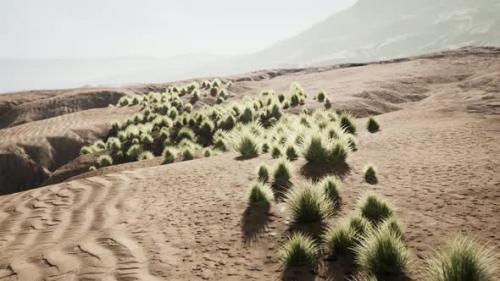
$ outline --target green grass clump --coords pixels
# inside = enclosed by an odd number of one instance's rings
[[[353,118],[351,114],[344,112],[342,113],[341,113],[339,117],[340,119],[340,124],[343,129],[348,133],[355,135],[356,133],[356,127],[353,121],[354,118]]]
[[[319,253],[319,249],[315,244],[312,238],[307,235],[300,233],[293,233],[288,239],[282,246],[280,253],[281,260],[286,268],[301,266],[313,266],[317,260]]]
[[[459,236],[450,242],[442,249],[434,254],[428,262],[428,272],[429,280],[434,281],[491,281],[496,280],[494,276],[495,270],[495,258],[494,249],[479,245],[475,240],[463,236]]]
[[[149,160],[147,159],[152,159],[154,158],[154,154],[152,152],[148,151],[143,151],[137,158],[138,161]]]
[[[394,234],[402,239],[404,239],[404,234],[403,227],[395,216],[391,216],[385,220],[380,224],[379,228],[384,229],[384,228],[394,233]]]
[[[182,151],[182,157],[183,161],[191,160],[194,159],[194,153],[193,149],[189,147],[185,147]]]
[[[265,205],[269,206],[272,202],[274,199],[274,195],[272,190],[270,186],[261,182],[253,182],[248,189],[247,196],[249,205]]]
[[[373,223],[377,224],[383,221],[393,215],[393,210],[385,200],[380,196],[370,191],[360,202],[359,207],[362,216],[363,216]]]
[[[288,160],[293,161],[297,160],[298,156],[297,151],[294,145],[288,145],[286,149],[286,156]]]
[[[83,146],[80,150],[80,154],[83,155],[89,154],[94,152],[92,148],[92,146]]]
[[[183,140],[183,139],[187,139],[191,141],[194,141],[195,139],[195,135],[193,131],[189,128],[188,127],[184,127],[180,129],[177,135],[177,142],[179,142]]]
[[[325,99],[324,107],[325,105],[325,109],[330,109],[332,106],[331,100],[328,98]]]
[[[352,228],[348,222],[344,222],[339,224],[330,224],[323,236],[323,240],[325,244],[327,254],[331,256],[347,254],[353,254],[357,241],[357,235],[356,231]]]
[[[376,167],[372,164],[368,165],[364,168],[364,177],[366,182],[372,184],[376,184],[378,181],[377,175],[377,171]]]
[[[205,148],[207,149],[204,149],[203,153],[204,157],[209,157],[213,156],[214,153],[213,152],[210,148]]]
[[[121,150],[122,146],[121,140],[115,137],[110,137],[107,141],[107,143],[106,144],[108,149],[115,152]]]
[[[360,215],[354,215],[349,218],[349,225],[351,228],[356,234],[358,238],[364,236],[368,233],[373,230],[373,228],[370,222],[364,217]]]
[[[355,251],[356,253],[356,261],[365,272],[378,276],[395,275],[402,273],[406,270],[409,260],[409,255],[406,246],[399,236],[396,235],[387,229],[379,229],[369,233],[361,242]]]
[[[260,182],[264,182],[264,183],[269,181],[269,169],[267,165],[263,164],[261,164],[258,168],[257,173],[258,179]]]
[[[259,147],[257,139],[257,137],[251,134],[243,134],[240,138],[236,146],[236,149],[240,154],[242,158],[247,159],[252,158],[258,156],[259,152]]]
[[[367,123],[367,130],[371,133],[375,133],[379,131],[380,129],[380,127],[376,120],[372,117],[370,117]]]
[[[90,166],[89,169],[89,171],[94,171],[98,169],[94,166]]]
[[[291,220],[296,223],[313,223],[322,221],[332,214],[332,205],[328,199],[325,196],[321,189],[316,187],[315,185],[310,182],[302,182],[292,188],[287,195],[286,202],[288,212]]]
[[[276,146],[275,146],[272,148],[271,155],[273,159],[277,159],[281,157],[282,155],[282,153],[280,149]]]
[[[334,176],[329,176],[324,178],[320,181],[318,185],[322,190],[324,194],[331,202],[334,207],[339,207],[341,203],[341,198],[340,194],[341,188],[340,181]]]
[[[103,167],[112,165],[113,164],[113,160],[111,156],[106,154],[107,155],[101,155],[97,160],[97,164],[98,162],[99,167]]]
[[[127,151],[126,155],[131,159],[136,160],[138,157],[143,151],[143,149],[141,145],[139,144],[135,144],[131,146],[130,146],[128,150]]]
[[[320,92],[319,94],[318,92],[317,98],[319,102],[323,102],[324,101],[326,96],[324,92]]]
[[[273,171],[273,185],[277,187],[287,187],[290,185],[290,181],[292,174],[292,169],[291,165],[289,161],[285,159],[281,159],[276,165]]]
[[[162,155],[164,164],[168,164],[174,162],[176,158],[176,154],[174,150],[168,147],[164,149]]]
[[[328,148],[325,140],[320,134],[316,134],[311,136],[308,141],[305,145],[304,156],[308,163],[317,164],[321,164],[327,162],[328,156]]]

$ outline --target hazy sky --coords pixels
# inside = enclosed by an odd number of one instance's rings
[[[0,0],[0,58],[75,58],[131,56],[170,56],[197,52],[228,55],[250,53],[292,36],[334,13],[353,4],[356,0],[256,0],[248,1],[224,0],[91,0]]]

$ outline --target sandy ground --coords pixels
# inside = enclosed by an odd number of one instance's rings
[[[274,162],[268,155],[245,161],[237,160],[235,153],[226,153],[219,156],[165,165],[152,160],[146,164],[128,164],[81,175],[77,179],[13,194],[0,196],[0,280],[293,280],[343,280],[341,276],[352,269],[339,262],[324,261],[317,273],[292,273],[284,275],[278,259],[279,244],[285,239],[289,228],[282,204],[273,205],[268,216],[246,208],[245,192],[258,164]],[[369,108],[386,102],[372,91],[366,96],[366,92],[388,85],[401,85],[381,95],[396,98],[390,91],[412,97],[415,87],[426,89],[424,99],[416,97],[414,102],[395,103],[399,108],[377,116],[383,131],[371,135],[364,130],[365,119],[360,119],[359,150],[348,157],[349,169],[342,175],[344,184],[341,217],[352,212],[359,197],[368,190],[375,190],[385,196],[394,205],[401,220],[406,226],[405,234],[411,253],[412,261],[408,274],[408,280],[423,280],[424,257],[432,253],[433,249],[460,232],[496,246],[500,245],[500,100],[500,55],[474,55],[459,57],[454,56],[420,59],[393,64],[379,64],[347,69],[336,69],[308,74],[315,77],[289,75],[254,82],[260,87],[288,87],[290,81],[298,80],[309,90],[316,80],[320,89],[322,81],[335,81],[327,90],[334,101],[348,100],[349,95],[360,95],[366,98],[353,99]],[[379,183],[371,186],[363,181],[362,170],[366,163],[374,163],[379,169]],[[300,159],[294,163],[297,181],[301,176],[299,172],[304,161]],[[312,108],[316,105],[312,98],[307,102]]]

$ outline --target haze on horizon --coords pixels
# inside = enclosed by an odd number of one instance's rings
[[[78,1],[56,0],[41,1],[35,0],[0,1],[0,58],[7,59],[99,58],[120,57],[169,57],[186,54],[197,53],[227,56],[253,53],[294,35],[336,12],[352,5],[356,0],[314,0],[308,1],[288,0],[266,1],[262,0],[244,1],[217,0],[211,1],[137,0],[98,0]]]

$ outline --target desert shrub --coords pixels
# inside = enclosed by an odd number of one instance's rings
[[[339,117],[340,119],[340,124],[343,129],[348,133],[355,135],[356,133],[356,127],[353,121],[353,118],[351,114],[344,112],[342,113],[341,113]]]
[[[220,125],[221,129],[228,130],[230,130],[235,126],[236,122],[235,118],[231,115],[228,115],[221,123]]]
[[[382,197],[370,191],[360,202],[359,207],[361,214],[370,221],[375,224],[377,224],[393,215],[392,209],[385,201]]]
[[[289,268],[299,266],[313,266],[317,260],[319,252],[318,248],[315,244],[312,238],[307,235],[300,233],[293,233],[288,239],[282,246],[280,253],[281,260],[285,267]]]
[[[367,123],[367,129],[370,133],[374,133],[379,131],[380,129],[380,127],[376,120],[372,117],[370,117]]]
[[[357,234],[348,222],[343,222],[339,224],[330,224],[326,230],[322,238],[325,244],[327,254],[331,256],[338,255],[349,254],[353,254],[355,247],[357,243]]]
[[[185,147],[182,151],[182,157],[183,161],[191,160],[194,159],[194,153],[193,149],[189,147]]]
[[[340,193],[341,187],[340,182],[336,177],[332,176],[329,176],[324,178],[320,181],[318,185],[322,190],[324,194],[331,202],[334,207],[339,207],[341,202],[341,198]]]
[[[292,174],[292,168],[289,161],[285,159],[280,159],[273,170],[273,185],[277,187],[286,187],[290,185],[290,181]]]
[[[98,169],[94,166],[90,166],[89,169],[89,171],[94,171]]]
[[[327,162],[328,156],[328,150],[326,142],[322,136],[317,133],[309,138],[305,144],[305,148],[303,154],[308,163],[317,164],[323,163]]]
[[[168,147],[164,149],[162,155],[163,159],[163,163],[166,164],[171,163],[175,161],[176,155],[175,151],[171,148],[168,148]]]
[[[355,232],[358,239],[364,236],[368,233],[373,230],[373,228],[370,222],[364,217],[360,215],[354,215],[349,218],[349,225],[354,232]]]
[[[351,134],[347,134],[346,137],[346,139],[350,149],[353,151],[356,151],[357,149],[357,142],[356,138],[352,135]]]
[[[409,255],[406,247],[403,241],[396,235],[392,232],[385,229],[379,229],[369,233],[356,248],[356,260],[357,262],[363,270],[376,276],[395,275],[399,274],[405,271],[409,260]]]
[[[217,139],[219,140],[216,140],[214,144],[214,148],[221,151],[227,151],[227,146],[226,141],[222,139]]]
[[[149,134],[142,134],[140,138],[140,142],[145,145],[148,146],[152,144],[153,144],[154,141],[153,137]]]
[[[261,182],[268,182],[269,178],[269,170],[267,165],[263,164],[261,164],[258,168],[257,172],[258,180]]]
[[[379,228],[384,229],[386,229],[394,233],[394,234],[402,239],[404,239],[404,234],[403,227],[395,216],[392,216],[381,222]]]
[[[93,147],[100,151],[106,149],[106,144],[101,140],[99,140],[95,142],[93,146],[95,146]]]
[[[206,146],[212,143],[214,130],[214,125],[212,121],[208,120],[204,120],[201,124],[198,131],[197,131],[199,143],[205,146]]]
[[[297,94],[293,94],[290,98],[290,105],[293,107],[295,107],[299,105],[300,99],[299,101],[299,96]]]
[[[296,223],[308,223],[321,222],[331,214],[332,210],[332,206],[329,200],[325,196],[322,191],[311,183],[304,181],[292,188],[287,194],[286,201],[287,209],[291,220]]]
[[[252,158],[258,156],[259,150],[259,146],[257,141],[257,137],[253,135],[248,133],[244,133],[240,138],[237,143],[236,145],[236,149],[240,154],[242,158],[247,159]]]
[[[124,106],[128,106],[130,103],[130,101],[128,97],[124,96],[120,98],[118,102],[118,105],[123,107]]]
[[[207,149],[204,149],[203,153],[204,157],[211,157],[213,155],[213,151],[209,148],[205,148]]]
[[[282,153],[280,149],[276,146],[275,145],[272,149],[271,154],[272,158],[275,159],[280,158],[282,155]]]
[[[141,161],[144,160],[153,159],[154,157],[153,153],[149,151],[144,151],[138,156],[137,160]]]
[[[285,101],[285,96],[283,94],[279,94],[278,96],[278,100],[281,104],[282,103]]]
[[[289,145],[286,150],[286,156],[288,160],[293,161],[297,159],[298,157],[298,155],[296,149],[294,145]]]
[[[168,116],[173,120],[177,118],[178,114],[178,112],[176,108],[175,107],[171,107],[173,108],[170,108],[168,112]]]
[[[128,148],[126,155],[131,159],[136,160],[138,157],[143,151],[143,149],[141,145],[137,144],[134,144]]]
[[[268,144],[265,142],[264,142],[261,147],[262,154],[263,153],[268,153],[270,148]]]
[[[367,165],[364,169],[364,177],[366,182],[372,184],[374,184],[378,182],[377,175],[376,176],[377,171],[375,166],[371,164],[369,165]]]
[[[270,186],[264,183],[260,182],[253,182],[249,187],[247,193],[248,203],[252,205],[265,205],[269,206],[272,202],[274,199],[274,195],[272,190]]]
[[[318,92],[317,98],[319,102],[323,102],[325,100],[325,96],[326,97],[324,92],[320,92],[319,94]]]
[[[239,118],[241,122],[245,124],[250,122],[253,121],[253,110],[249,107],[245,107],[245,108]]]
[[[338,164],[345,163],[347,157],[348,149],[345,144],[341,142],[336,142],[331,149],[328,154],[328,162],[332,163],[333,164]]]
[[[195,135],[193,131],[190,128],[186,127],[182,127],[177,134],[177,138],[176,139],[178,143],[184,139],[186,139],[190,141],[194,141],[195,139]]]
[[[107,141],[106,145],[108,146],[106,147],[112,151],[117,151],[121,150],[122,146],[121,140],[115,137],[110,137]]]
[[[83,155],[93,153],[93,150],[91,146],[83,146],[80,150],[80,154]]]
[[[496,280],[494,276],[495,266],[495,255],[492,248],[480,245],[474,240],[463,236],[459,236],[450,242],[442,249],[434,254],[428,262],[428,270],[429,280],[436,281],[491,281]]]
[[[97,160],[98,165],[101,167],[109,166],[113,164],[113,160],[111,156],[109,155],[101,155]]]

